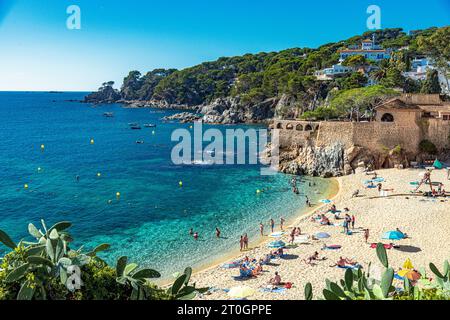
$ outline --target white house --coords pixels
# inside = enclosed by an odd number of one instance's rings
[[[378,61],[391,58],[391,49],[384,49],[380,46],[375,44],[375,39],[371,40],[368,39],[363,41],[359,49],[349,48],[339,51],[340,55],[340,63],[346,59],[351,56],[360,55],[364,56],[367,60]]]
[[[336,64],[329,68],[326,68],[316,72],[315,73],[317,80],[332,80],[336,77],[338,77],[351,72],[355,71],[353,67],[344,66],[340,64]]]

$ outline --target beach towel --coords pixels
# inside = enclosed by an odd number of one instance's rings
[[[356,265],[352,265],[338,266],[338,268],[345,269],[357,269],[361,268],[361,265],[357,264]]]
[[[324,250],[336,250],[341,249],[342,246],[338,245],[331,245],[327,246],[321,249]]]
[[[383,244],[384,248],[390,250],[388,249],[392,249],[394,246],[391,244]],[[376,249],[377,247],[377,243],[372,243],[370,246],[371,248]]]
[[[221,265],[222,268],[227,269],[236,268],[240,266],[240,261],[233,261],[233,262],[222,264],[224,265]]]
[[[278,293],[283,293],[288,289],[280,287],[277,287],[273,289],[269,288],[263,288],[260,290],[261,292]]]

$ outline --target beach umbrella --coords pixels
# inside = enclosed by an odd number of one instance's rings
[[[236,286],[238,287],[234,287],[229,290],[228,295],[229,296],[233,298],[238,298],[243,299],[251,296],[255,294],[255,289],[252,288],[247,286]]]
[[[437,169],[442,169],[443,167],[442,163],[441,163],[437,158],[433,164],[433,167]]]
[[[327,233],[323,232],[318,232],[320,233],[316,233],[315,236],[316,238],[321,239],[325,238],[329,238],[331,236]]]
[[[268,236],[274,238],[279,238],[283,236],[284,234],[285,236],[285,232],[276,232],[272,233]]]
[[[391,240],[400,240],[405,238],[403,237],[405,237],[403,233],[398,231],[389,231],[385,233],[384,233],[382,237],[382,239]]]
[[[273,248],[284,248],[286,246],[285,242],[284,242],[280,240],[276,241],[274,241],[269,243],[268,247]]]
[[[414,269],[414,267],[410,259],[408,258],[407,258],[404,263],[402,268],[404,269],[408,269],[410,270]]]
[[[410,271],[405,275],[408,279],[412,281],[416,281],[420,279],[421,277],[420,273],[419,273],[416,271],[412,270]]]
[[[323,199],[319,201],[326,204],[328,204],[332,202],[332,201],[328,199]]]

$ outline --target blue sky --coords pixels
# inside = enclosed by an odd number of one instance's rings
[[[292,47],[316,47],[322,44],[347,38],[366,31],[367,7],[373,3],[381,8],[382,28],[399,27],[410,30],[450,24],[450,0],[406,1],[377,0],[315,1],[285,0],[278,1],[258,0],[130,0],[126,1],[110,0],[0,0],[0,90],[57,90],[84,91],[95,90],[103,81],[112,80],[119,84],[128,71],[134,69],[144,72],[159,67],[183,68],[220,57],[265,51],[274,51]],[[66,28],[66,7],[75,4],[81,8],[81,30],[70,30]]]

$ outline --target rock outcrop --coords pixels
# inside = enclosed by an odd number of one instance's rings
[[[337,143],[328,147],[315,147],[311,145],[308,145],[303,148],[298,148],[294,147],[291,151],[287,150],[280,150],[280,164],[279,171],[286,173],[299,175],[300,174],[315,176],[330,177],[343,175],[344,169],[344,149],[343,145]]]
[[[88,103],[100,104],[115,103],[121,98],[120,93],[110,85],[104,85],[104,86],[100,88],[97,92],[94,92],[90,94],[85,97],[83,102]]]
[[[198,106],[198,113],[203,114],[203,120],[205,123],[226,124],[249,123],[256,123],[264,121],[273,117],[278,99],[274,98],[265,100],[259,103],[251,104],[243,102],[240,97],[229,97],[225,98],[218,98],[209,104]]]
[[[177,121],[181,123],[190,123],[201,119],[202,117],[203,116],[194,113],[188,112],[181,112],[183,113],[179,113],[169,116],[163,117],[162,120],[165,121]]]

